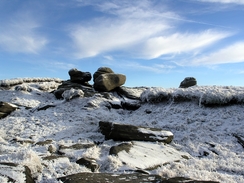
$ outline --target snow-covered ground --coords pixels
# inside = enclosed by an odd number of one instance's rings
[[[0,162],[11,162],[28,166],[37,182],[57,182],[56,178],[75,173],[92,171],[75,163],[77,159],[83,157],[94,158],[100,166],[99,172],[122,172],[129,168],[133,169],[140,161],[136,159],[125,159],[124,155],[120,157],[112,156],[108,154],[110,147],[120,143],[112,140],[104,141],[104,136],[98,130],[98,121],[107,121],[138,126],[158,128],[170,131],[175,135],[170,147],[188,155],[188,159],[177,161],[171,161],[148,172],[165,177],[187,177],[199,180],[212,180],[229,183],[244,182],[244,149],[238,141],[234,134],[244,139],[244,87],[196,86],[186,89],[173,88],[169,89],[159,88],[145,88],[144,92],[135,89],[143,102],[140,108],[134,111],[119,109],[108,108],[107,103],[118,103],[122,100],[132,101],[130,99],[122,98],[112,92],[106,98],[98,93],[88,98],[82,97],[69,100],[57,100],[51,92],[60,84],[58,80],[38,80],[33,83],[31,79],[27,82],[16,80],[0,81],[0,100],[17,105],[18,109],[6,117],[0,120]],[[51,156],[50,145],[40,145],[36,143],[51,140],[51,145],[54,149],[62,146],[71,146],[78,143],[91,144],[95,141],[104,143],[85,149],[71,150],[65,149],[65,157],[52,161],[45,161],[44,157]],[[233,96],[242,104],[208,107],[201,105],[201,100],[210,101],[214,100],[223,101],[229,101]],[[156,98],[167,94],[185,96],[196,99],[191,101],[179,102],[172,100],[154,102]],[[148,142],[148,147],[159,147],[160,143]],[[157,158],[160,162],[168,158],[159,154]],[[53,105],[45,110],[37,110],[47,105]],[[6,181],[5,177],[0,174],[0,182]],[[121,158],[128,162],[127,166],[123,164]],[[144,161],[151,161],[146,157]],[[141,147],[138,141],[136,145]],[[136,149],[133,153],[139,153]],[[24,179],[20,175],[19,180]]]

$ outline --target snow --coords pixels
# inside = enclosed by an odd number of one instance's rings
[[[134,168],[144,169],[148,169],[153,168],[159,165],[160,164],[164,164],[182,159],[182,156],[186,156],[187,158],[188,154],[186,153],[181,153],[170,146],[169,145],[165,145],[163,146],[159,144],[152,143],[146,142],[148,143],[142,142],[132,142],[133,146],[128,153],[124,151],[122,151],[118,153],[118,157],[121,161]]]
[[[148,172],[157,174],[167,177],[181,176],[199,180],[212,180],[229,183],[244,182],[244,153],[243,148],[232,134],[237,134],[244,138],[244,87],[226,86],[196,86],[188,88],[164,88],[154,87],[134,90],[143,102],[139,110],[131,111],[106,107],[108,103],[117,103],[124,100],[130,101],[111,92],[107,98],[98,93],[92,97],[86,98],[81,91],[72,90],[65,94],[66,100],[57,100],[51,92],[60,84],[60,80],[56,79],[26,79],[4,80],[0,81],[0,100],[17,105],[18,109],[6,117],[0,120],[0,162],[10,162],[28,166],[37,182],[41,183],[48,182],[58,182],[55,178],[79,172],[91,172],[86,167],[76,164],[75,160],[82,157],[94,158],[100,166],[99,172],[121,172],[138,167],[142,169],[149,165],[153,166],[157,161],[164,165]],[[109,121],[124,124],[129,124],[151,128],[159,128],[173,133],[174,138],[170,145],[165,145],[158,143],[147,143],[147,147],[140,142],[133,142],[135,146],[129,154],[131,156],[125,156],[125,152],[121,152],[121,156],[109,155],[109,148],[120,143],[112,140],[104,141],[104,137],[98,130],[98,121]],[[53,155],[48,150],[49,146],[57,147],[62,145],[69,146],[76,144],[89,144],[95,141],[104,143],[86,149],[74,150],[66,149],[66,157],[50,161],[44,160],[45,157]],[[212,107],[205,107],[202,103],[216,102],[224,104],[234,99],[240,104]],[[170,157],[165,164],[167,158],[159,156],[149,149],[162,152],[171,150],[176,154]],[[173,101],[175,96],[183,96],[191,100],[182,102]],[[189,159],[175,160],[174,156],[180,155],[185,153]],[[51,144],[45,145],[37,145],[38,141],[52,140]],[[47,105],[54,105],[46,110],[36,110]],[[0,175],[0,181],[6,181],[6,177]],[[20,181],[24,178],[20,174],[16,174]],[[143,154],[151,154],[151,156],[142,158]],[[78,98],[70,99],[78,94]],[[145,113],[148,109],[152,113]],[[126,167],[122,162],[127,162]],[[133,158],[132,156],[141,158]]]

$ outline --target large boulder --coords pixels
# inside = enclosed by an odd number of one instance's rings
[[[89,72],[84,72],[80,71],[75,68],[70,70],[69,70],[70,80],[71,82],[76,83],[82,84],[86,83],[91,80],[91,73]]]
[[[126,76],[122,74],[106,73],[108,74],[102,74],[97,77],[94,83],[94,89],[97,91],[103,92],[107,92],[112,90],[118,87],[123,85],[124,84],[126,80]]]
[[[180,84],[179,88],[186,88],[197,85],[197,82],[195,78],[193,77],[186,77]]]
[[[144,141],[159,142],[170,143],[173,139],[173,135],[171,132],[162,130],[162,129],[151,128],[132,126],[134,125],[129,125],[114,123],[110,122],[100,121],[99,123],[99,127],[101,131],[102,134],[105,135],[105,139],[112,139],[116,141]]]
[[[16,110],[17,106],[14,105],[6,102],[0,101],[0,119],[5,117],[11,113],[12,111]]]
[[[112,69],[108,67],[102,67],[98,68],[98,69],[93,75],[93,82],[95,82],[96,78],[102,74],[110,73],[114,73]]]

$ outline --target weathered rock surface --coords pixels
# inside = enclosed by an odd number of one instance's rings
[[[70,76],[70,81],[74,83],[84,84],[91,80],[91,73],[89,72],[84,72],[80,71],[75,68],[70,70],[68,71],[70,72],[68,72]]]
[[[0,119],[5,117],[18,108],[17,107],[17,106],[14,105],[6,102],[0,101]]]
[[[129,99],[140,100],[140,97],[143,92],[144,91],[148,89],[147,87],[129,87],[121,86],[117,88],[116,87],[116,91],[120,96],[124,97],[129,98]]]
[[[180,152],[171,146],[167,144],[160,144],[158,143],[133,141],[129,143],[122,143],[116,146],[111,147],[110,150],[110,155],[114,155],[118,157],[122,162],[130,167],[137,168],[144,170],[152,170],[171,162],[178,161],[185,159],[189,159],[189,154],[181,152]]]
[[[197,82],[195,78],[193,77],[187,77],[181,82],[179,87],[182,88],[186,88],[197,85]]]
[[[160,142],[169,143],[171,142],[173,138],[173,134],[172,133],[168,131],[164,131],[160,129],[152,128],[139,127],[131,125],[127,125],[109,122],[100,121],[99,123],[99,127],[101,131],[102,134],[105,135],[105,139],[112,139],[116,141],[149,141],[153,142],[157,141]]]
[[[22,181],[26,183],[35,183],[35,182],[32,177],[30,169],[26,166],[16,164],[12,163],[0,163],[0,175],[5,177],[6,181],[7,182],[22,182]],[[20,181],[20,177],[22,178],[21,181]]]
[[[93,75],[93,82],[95,82],[96,78],[102,74],[110,73],[114,73],[112,69],[108,67],[102,67],[98,68],[98,69]]]
[[[94,83],[94,88],[96,91],[105,92],[110,91],[124,84],[126,80],[126,76],[122,74],[106,73],[108,74],[102,74],[97,77]]]
[[[84,93],[84,97],[90,97],[94,95],[96,93],[92,87],[88,85],[83,85],[76,83],[74,83],[68,80],[69,81],[63,81],[61,85],[60,84],[58,88],[56,88],[58,89],[54,91],[54,95],[55,95],[57,99],[61,99],[63,98],[62,93],[63,95],[64,91],[72,89],[72,88],[77,90],[79,89],[83,91]]]
[[[91,158],[81,158],[77,160],[76,163],[80,165],[82,165],[88,168],[89,169],[93,172],[97,171],[99,169],[99,165],[97,164],[95,159]]]
[[[180,183],[184,182],[193,183],[217,183],[219,182],[211,181],[203,181],[193,180],[186,178],[179,177],[171,178],[162,178],[161,176],[157,175],[149,175],[136,173],[130,174],[122,174],[102,173],[79,173],[77,174],[69,175],[65,177],[61,177],[57,179],[67,183],[108,183],[112,182],[117,183],[121,182],[122,183],[126,182],[131,183],[149,183],[147,182],[154,183]]]

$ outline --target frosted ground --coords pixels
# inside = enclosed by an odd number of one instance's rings
[[[47,79],[43,81],[30,79],[0,80],[0,100],[17,105],[18,109],[5,118],[0,119],[0,162],[9,162],[27,165],[30,169],[36,181],[40,183],[48,182],[52,183],[58,182],[56,178],[80,172],[92,172],[85,167],[76,164],[74,160],[83,157],[95,158],[100,166],[99,172],[126,173],[126,170],[133,169],[142,162],[130,159],[126,165],[116,156],[108,155],[109,147],[120,143],[112,140],[104,141],[104,137],[98,130],[98,121],[107,121],[146,127],[152,127],[167,130],[174,134],[174,138],[169,146],[187,155],[189,159],[182,159],[176,162],[163,157],[167,163],[147,172],[154,174],[158,174],[164,177],[187,177],[198,180],[210,180],[229,183],[239,183],[244,182],[244,148],[238,141],[235,134],[244,139],[244,87],[225,86],[195,86],[187,89],[171,88],[136,88],[132,91],[143,101],[141,107],[136,111],[108,108],[107,103],[119,103],[123,100],[134,102],[130,99],[122,98],[112,91],[107,98],[98,93],[92,97],[81,97],[68,100],[57,100],[51,92],[59,85],[58,80]],[[36,145],[36,142],[51,140],[54,149],[62,145],[69,146],[80,143],[104,142],[93,147],[82,150],[68,150],[64,153],[70,158],[60,158],[54,162],[43,161],[43,157],[51,155],[47,146]],[[202,105],[202,101],[208,102],[214,100],[227,104],[233,97],[241,104],[207,107]],[[173,100],[161,101],[157,99],[168,94],[183,96],[193,100],[182,102],[177,102]],[[15,174],[14,176],[19,182],[24,181],[22,175]],[[148,147],[160,145],[160,143],[148,142]],[[0,182],[6,182],[6,176],[0,175]],[[47,105],[56,106],[41,110],[37,109]],[[72,91],[66,95],[66,99],[72,98]],[[159,154],[155,161],[164,161]],[[151,163],[150,159],[146,159],[146,165]],[[8,87],[5,86],[16,84]]]

